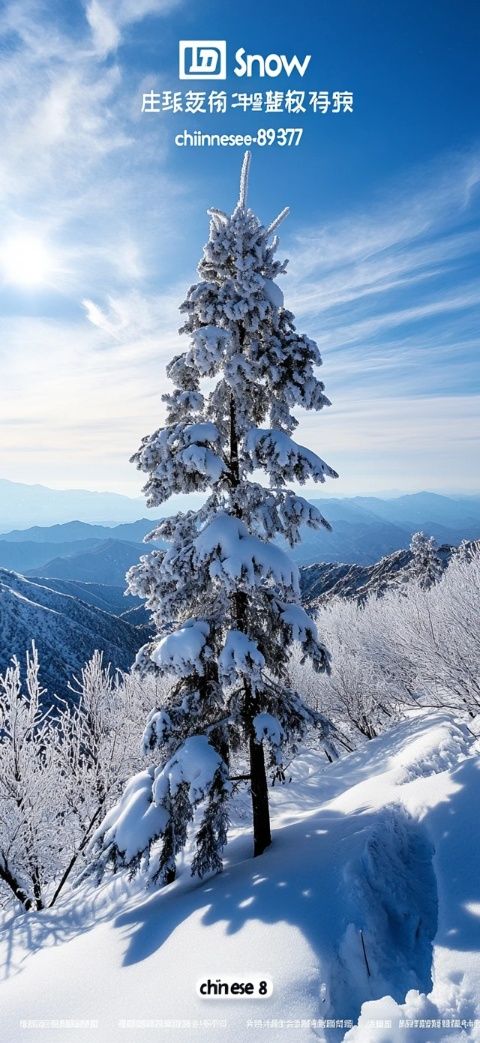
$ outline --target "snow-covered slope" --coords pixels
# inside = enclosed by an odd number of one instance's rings
[[[411,549],[399,549],[370,565],[322,562],[302,567],[300,571],[301,578],[302,600],[307,607],[315,607],[324,601],[336,596],[351,599],[363,600],[371,593],[380,594],[390,587],[398,584],[399,580],[407,582],[416,575]],[[439,561],[445,569],[457,547],[443,545],[436,550]],[[480,541],[470,541],[471,550],[480,547]]]
[[[97,648],[103,649],[106,663],[110,662],[114,668],[129,669],[141,644],[146,639],[143,630],[84,601],[48,586],[48,579],[28,579],[16,573],[0,569],[0,673],[6,669],[15,654],[23,664],[26,652],[34,639],[40,655],[40,677],[49,694],[66,694],[68,681],[77,673]]]
[[[113,615],[125,616],[130,611],[136,607],[144,607],[139,599],[125,593],[125,582],[120,586],[86,581],[59,579],[61,578],[32,576],[27,581],[37,583],[59,593],[70,595]]]
[[[80,888],[53,911],[6,918],[0,933],[0,961],[4,979],[0,986],[0,1036],[11,1043],[67,1039],[49,1019],[96,1020],[98,1028],[76,1026],[76,1043],[186,1038],[208,1040],[323,1040],[356,1043],[431,1043],[480,1040],[480,1024],[462,1031],[445,1027],[449,1019],[480,1018],[480,834],[478,828],[480,767],[475,736],[446,713],[430,713],[405,722],[332,766],[310,751],[297,761],[292,782],[272,791],[274,843],[260,859],[251,859],[249,831],[239,812],[224,874],[201,882],[191,880],[186,867],[172,886],[147,896],[135,885],[116,880],[95,891]],[[259,974],[273,981],[273,995],[267,999],[206,1000],[196,996],[198,980],[233,975],[242,981]],[[400,1019],[424,1020],[423,1028],[398,1028]],[[439,1021],[441,1027],[429,1030],[424,1019]],[[385,1028],[372,1029],[370,1021],[384,1022]]]

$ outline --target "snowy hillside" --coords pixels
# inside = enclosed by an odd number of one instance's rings
[[[415,575],[413,556],[411,549],[399,549],[370,565],[322,562],[306,566],[301,569],[301,577],[302,599],[307,606],[314,607],[328,599],[337,596],[345,598],[362,600],[370,594],[378,594],[397,584],[400,578],[406,582]],[[437,552],[441,567],[446,568],[456,548],[444,544]]]
[[[15,573],[0,569],[0,673],[6,669],[15,654],[23,664],[26,652],[34,640],[40,654],[42,683],[53,693],[66,693],[68,681],[80,670],[96,649],[104,650],[105,661],[123,670],[128,670],[145,637],[144,632],[124,620],[78,598],[49,587],[48,580],[28,579]]]
[[[442,712],[413,717],[330,766],[320,754],[306,751],[296,763],[292,782],[271,791],[274,834],[272,847],[257,860],[250,857],[251,839],[240,797],[225,872],[199,883],[183,868],[174,884],[146,896],[140,880],[130,885],[115,877],[96,891],[82,886],[53,911],[4,918],[0,939],[0,961],[4,980],[0,986],[0,1036],[11,1043],[40,1039],[46,1043],[64,1038],[50,1018],[79,1020],[74,1034],[78,1043],[99,1039],[103,1043],[141,1043],[162,1027],[161,1039],[178,1037],[170,1018],[185,1030],[182,1038],[226,1041],[295,1039],[353,1043],[451,1043],[480,1039],[480,1023],[468,1028],[468,1019],[479,1018],[480,974],[480,908],[478,808],[480,785],[478,744],[468,728]],[[273,995],[266,999],[206,1000],[195,995],[198,981],[230,975],[245,981],[257,974],[273,981]],[[322,1019],[336,1019],[343,1027],[324,1027]]]

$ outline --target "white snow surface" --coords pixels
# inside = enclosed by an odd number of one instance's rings
[[[4,913],[0,933],[0,1039],[15,1043],[75,1039],[78,1043],[188,1039],[239,1041],[344,1040],[348,1043],[454,1043],[468,1039],[480,1042],[480,1026],[468,1027],[468,1019],[480,1019],[480,836],[478,825],[480,767],[478,739],[449,713],[429,712],[413,717],[330,766],[319,753],[303,751],[292,768],[292,782],[271,790],[273,844],[260,858],[252,859],[250,827],[241,814],[248,801],[240,796],[223,874],[198,882],[184,864],[174,885],[146,894],[140,882],[117,876],[97,889],[84,883],[52,910],[15,916]],[[195,987],[200,978],[235,975],[238,981],[260,974],[273,981],[273,995],[268,1000],[200,1000]],[[48,1019],[97,1019],[98,1028],[61,1029],[48,1025]],[[320,1018],[351,1020],[352,1026],[321,1028]],[[440,1020],[466,1021],[466,1028],[428,1028]],[[47,1019],[43,1028],[27,1028],[28,1019]],[[167,1027],[168,1019],[184,1019],[184,1029]],[[400,1019],[411,1019],[411,1028],[399,1028]]]

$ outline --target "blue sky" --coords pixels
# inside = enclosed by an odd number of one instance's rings
[[[480,131],[478,122],[480,7],[475,0],[343,0],[342,4],[300,2],[290,5],[248,0],[240,5],[154,0],[89,0],[85,4],[6,0],[0,14],[0,322],[0,370],[2,397],[0,476],[18,481],[138,493],[142,481],[127,460],[143,435],[161,424],[165,361],[180,349],[178,308],[195,270],[208,229],[207,206],[231,209],[236,199],[242,149],[180,149],[173,138],[180,129],[249,133],[261,126],[303,126],[299,148],[254,148],[249,202],[267,222],[287,203],[292,213],[281,229],[281,251],[291,259],[282,289],[301,329],[318,340],[324,360],[323,376],[333,405],[327,412],[302,416],[298,439],[321,453],[342,475],[328,495],[420,489],[478,490],[479,380]],[[142,92],[215,88],[231,91],[352,90],[354,113],[290,116],[230,112],[221,116],[141,113]],[[305,77],[239,80],[231,74],[225,83],[186,83],[178,80],[178,39],[227,39],[229,60],[240,46],[249,53],[313,55]]]

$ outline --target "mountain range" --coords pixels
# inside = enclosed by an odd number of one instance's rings
[[[376,497],[330,498],[312,500],[332,524],[332,532],[304,530],[301,543],[292,552],[299,565],[321,562],[341,562],[362,565],[372,564],[383,556],[408,547],[412,533],[420,529],[435,537],[440,544],[458,544],[463,538],[474,539],[480,537],[480,497],[453,498],[431,493],[417,493],[384,500]],[[28,576],[39,576],[123,586],[125,571],[149,550],[142,542],[146,534],[152,530],[156,519],[141,518],[132,522],[111,526],[87,523],[80,520],[14,530],[0,535],[0,567],[20,572]]]
[[[15,529],[25,529],[30,526],[53,526],[58,523],[70,522],[71,518],[92,524],[113,525],[138,519],[142,514],[153,515],[159,511],[149,511],[145,506],[145,501],[143,497],[132,498],[118,493],[93,491],[80,489],[52,489],[43,485],[33,485],[14,482],[6,479],[0,479],[0,533]],[[174,496],[169,503],[169,510],[173,503],[173,510],[179,510],[185,501],[185,496]],[[201,503],[201,498],[193,496],[190,501]]]
[[[13,529],[0,535],[0,672],[4,671],[14,654],[22,660],[33,639],[40,651],[42,683],[53,693],[68,694],[68,682],[97,648],[103,649],[105,658],[114,668],[129,669],[137,652],[150,633],[149,615],[140,599],[124,596],[126,571],[153,545],[142,542],[155,525],[155,518],[141,517],[112,526],[82,519],[61,521],[61,513],[54,516],[54,524]],[[302,542],[293,552],[300,567],[304,602],[311,607],[334,595],[359,598],[397,581],[399,571],[408,574],[410,555],[408,548],[412,532],[422,529],[443,545],[441,552],[446,563],[454,545],[465,539],[476,540],[480,535],[480,496],[450,497],[424,492],[383,500],[377,497],[329,498],[312,500],[332,524],[333,532],[304,530]],[[48,491],[40,487],[23,487],[0,482],[0,494],[8,488]],[[3,501],[0,514],[15,513],[11,502],[6,509]],[[129,501],[133,511],[138,509],[138,501]],[[37,520],[45,518],[40,511]]]
[[[326,601],[336,597],[355,600],[362,602],[371,594],[381,595],[388,589],[410,581],[415,573],[413,567],[414,558],[410,549],[400,549],[370,565],[338,563],[318,563],[302,567],[300,571],[302,600],[309,611],[313,611]],[[439,547],[436,554],[439,566],[444,570],[448,565],[456,547],[444,544]],[[471,555],[480,553],[480,540],[467,542]]]
[[[0,568],[0,673],[4,672],[15,654],[20,661],[25,662],[25,653],[34,640],[40,654],[40,678],[50,694],[69,695],[68,683],[80,670],[96,649],[103,650],[105,662],[111,664],[114,669],[129,670],[141,645],[153,634],[149,616],[141,599],[123,595],[123,586],[55,578],[28,578]],[[415,575],[411,550],[400,549],[370,565],[339,563],[318,563],[300,568],[302,600],[311,612],[333,596],[362,600],[372,593],[381,593],[389,587],[407,582]],[[454,548],[443,544],[437,554],[444,567],[448,564]],[[480,541],[475,541],[471,548],[480,551]]]

